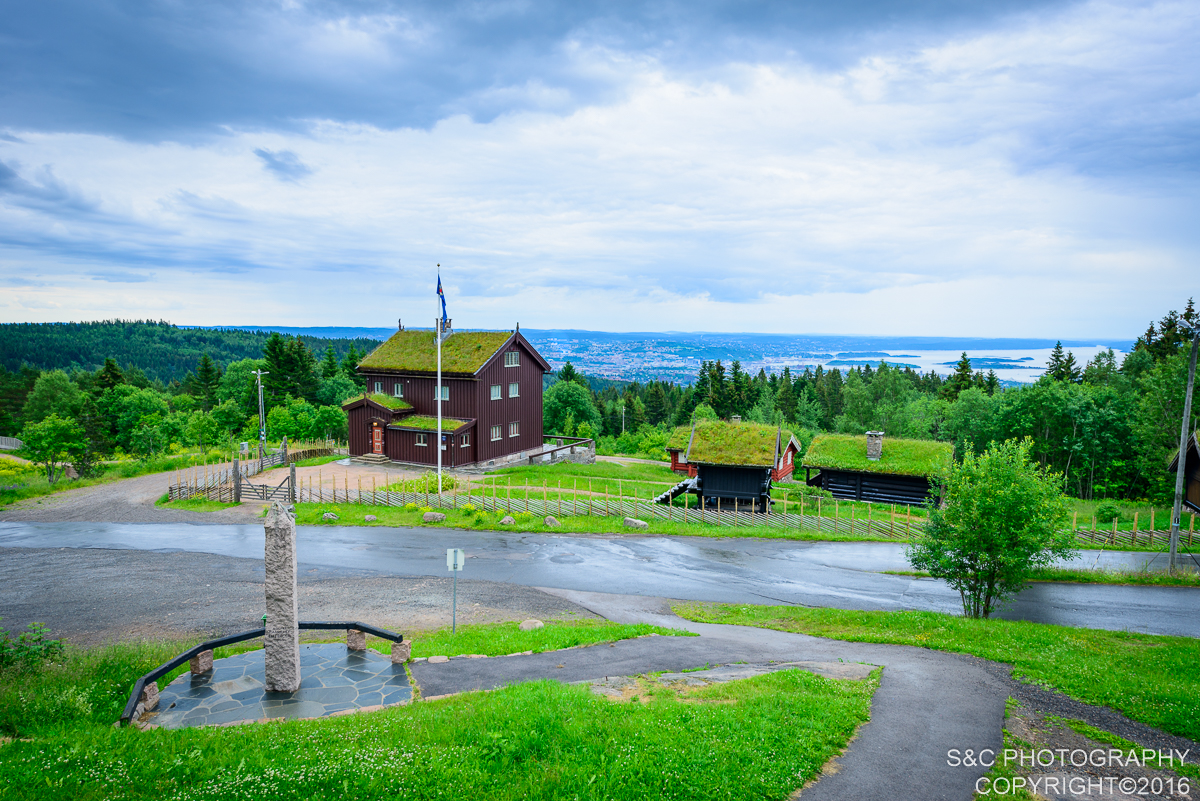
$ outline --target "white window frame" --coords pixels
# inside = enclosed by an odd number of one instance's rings
[[[460,447],[466,447],[470,446],[470,432],[461,435],[460,442]]]
[[[502,439],[502,428],[501,424],[491,425],[491,441],[498,441]]]
[[[393,396],[397,398],[404,398],[404,393],[403,382],[398,381],[394,384],[393,391]]]
[[[423,447],[427,447],[428,445],[427,438],[428,434],[417,432],[416,435],[416,446]]]
[[[514,368],[520,366],[519,351],[517,350],[512,350],[505,353],[505,362],[504,366],[507,368]]]
[[[496,385],[491,385],[490,392],[491,390],[491,396],[490,398],[492,401],[503,400],[503,389],[502,385],[498,384]]]
[[[520,421],[509,422],[509,437],[519,437],[520,433]]]
[[[449,400],[449,385],[446,384],[442,384],[441,389],[441,399],[444,403]],[[435,383],[434,390],[434,398],[436,402],[439,389]]]
[[[509,382],[508,389],[508,398],[514,398],[519,397],[519,382]]]
[[[374,381],[374,394],[383,394],[383,381]]]

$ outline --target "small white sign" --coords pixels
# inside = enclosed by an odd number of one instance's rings
[[[447,568],[451,571],[462,571],[464,566],[465,558],[465,550],[451,548],[447,550]]]

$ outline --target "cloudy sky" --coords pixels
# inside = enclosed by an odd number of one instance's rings
[[[111,0],[7,2],[0,27],[0,321],[154,318],[185,324],[428,325],[435,311],[435,265],[440,262],[452,317],[460,328],[509,327],[975,336],[1131,337],[1200,288],[1200,3],[938,0],[807,2],[300,2]]]

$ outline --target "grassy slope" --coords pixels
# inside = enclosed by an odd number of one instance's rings
[[[181,470],[197,466],[198,458],[194,455],[182,455],[171,457],[157,457],[147,460],[134,460],[102,465],[100,475],[92,478],[75,480],[61,479],[52,484],[46,481],[44,470],[40,470],[26,485],[15,489],[0,488],[0,507],[23,499],[40,497],[67,490],[104,484],[153,473]]]
[[[697,621],[755,626],[852,641],[902,644],[962,653],[1011,664],[1017,677],[1050,686],[1082,701],[1114,708],[1134,719],[1178,735],[1200,740],[1200,644],[1195,639],[1063,627],[1018,621],[969,619],[931,612],[870,612],[786,607],[710,604],[678,604],[674,610],[683,618]]]
[[[1200,587],[1200,573],[1192,572],[1177,572],[1174,576],[1164,573],[1136,571],[1122,571],[1052,568],[1034,570],[1029,581],[1148,586]],[[928,571],[881,571],[888,574],[929,577]]]
[[[783,672],[684,693],[654,687],[636,703],[620,703],[597,697],[584,688],[543,681],[360,716],[279,724],[144,733],[95,727],[0,747],[0,778],[10,799],[319,798],[561,798],[784,799],[819,771],[867,718],[874,682],[835,682],[798,671]]]
[[[173,509],[178,509],[197,512],[212,512],[241,505],[240,504],[212,501],[202,498],[191,498],[169,501],[168,496],[165,494],[155,502],[156,506]]]

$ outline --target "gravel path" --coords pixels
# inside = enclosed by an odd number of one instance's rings
[[[263,613],[263,561],[187,552],[165,553],[129,550],[5,548],[0,563],[0,626],[14,632],[34,621],[46,624],[55,635],[81,645],[152,638],[174,639],[239,632],[257,626]],[[299,575],[299,601],[302,620],[360,620],[404,633],[435,628],[450,624],[452,587],[450,578],[383,576],[367,571],[308,569]],[[530,587],[461,578],[458,583],[458,622],[471,623],[530,618],[557,619],[599,617],[578,605]]]

